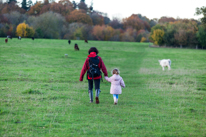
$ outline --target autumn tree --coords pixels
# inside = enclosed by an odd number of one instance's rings
[[[148,43],[149,39],[149,32],[143,29],[142,29],[137,32],[137,36],[135,41],[137,42],[141,42],[142,38],[144,37],[146,39],[145,42],[147,41]]]
[[[115,18],[114,18],[110,21],[109,25],[115,29],[123,29],[123,25],[120,20],[121,19]]]
[[[131,28],[127,28],[125,32],[121,35],[121,41],[134,42],[136,38],[137,34],[137,33],[136,29],[134,29],[130,27]]]
[[[103,32],[104,26],[97,25],[93,27],[93,32],[92,33],[96,41],[97,40],[103,40],[104,38]]]
[[[30,15],[35,15],[35,16],[40,14],[41,10],[43,6],[44,5],[40,2],[37,2],[35,5],[31,6],[29,11],[27,13]]]
[[[70,15],[66,16],[66,21],[70,23],[75,22],[86,24],[92,25],[92,21],[90,17],[86,14],[80,10],[75,10],[73,11],[72,11]]]
[[[25,10],[21,8],[17,5],[16,4],[15,2],[12,2],[8,4],[7,3],[3,4],[3,7],[1,11],[0,12],[2,14],[11,13],[9,12],[16,11],[22,13],[23,13],[27,12]]]
[[[146,38],[144,37],[142,37],[140,42],[146,42]]]
[[[151,37],[154,42],[155,45],[162,45],[164,42],[163,38],[164,34],[164,30],[159,29],[155,29],[157,30],[154,30],[152,36]]]
[[[176,20],[175,19],[171,17],[166,17],[165,16],[161,17],[158,21],[158,23],[162,24],[171,22],[175,22]]]
[[[90,15],[91,20],[92,18],[93,25],[103,25],[104,23],[104,17],[96,11],[93,11]]]
[[[80,1],[79,5],[78,3],[78,8],[80,9],[85,13],[87,13],[88,8],[84,1]]]
[[[187,35],[185,30],[181,29],[182,30],[178,30],[175,34],[174,33],[175,39],[180,46],[181,49],[182,47],[182,45],[186,45],[187,43]]]
[[[146,28],[144,26],[144,22],[138,17],[139,16],[134,14],[130,16],[131,17],[125,18],[123,20],[123,24],[125,29],[131,27],[134,29],[136,29],[136,31],[140,31],[138,30]]]
[[[22,23],[18,25],[16,31],[16,36],[27,37],[33,37],[35,32],[32,27],[29,27],[29,25],[24,23]]]

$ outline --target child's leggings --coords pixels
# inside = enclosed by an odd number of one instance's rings
[[[118,94],[113,94],[113,98],[119,99],[118,98]]]

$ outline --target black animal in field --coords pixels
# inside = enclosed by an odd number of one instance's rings
[[[71,41],[69,39],[68,42],[70,46]]]
[[[34,40],[34,37],[32,37],[32,40]]]
[[[5,39],[5,43],[9,42],[8,41],[8,39]]]
[[[85,39],[85,43],[88,43],[87,39]]]
[[[75,43],[74,49],[79,51],[79,48],[77,44]]]

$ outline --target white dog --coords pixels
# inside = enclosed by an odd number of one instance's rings
[[[162,70],[164,70],[164,67],[168,67],[168,70],[171,70],[171,60],[169,59],[161,59],[163,60],[158,60],[161,66],[162,66]]]

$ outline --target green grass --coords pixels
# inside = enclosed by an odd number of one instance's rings
[[[6,44],[4,38],[0,38],[0,136],[5,137],[16,136],[21,136],[25,137],[32,136],[38,137],[69,136],[155,136],[169,137],[180,136],[197,136],[201,137],[206,136],[206,58],[206,51],[202,50],[162,48],[149,48],[147,43],[119,42],[111,42],[91,41],[87,44],[82,41],[72,41],[72,45],[68,45],[67,40],[58,40],[36,39],[33,42],[30,38],[21,40],[13,39]],[[88,54],[87,50],[93,46],[97,47],[102,58],[107,68],[110,77],[112,68],[119,68],[126,85],[119,99],[118,105],[113,105],[113,99],[109,92],[110,88],[110,84],[104,80],[101,84],[100,104],[89,103],[88,84],[85,76],[83,82],[79,82],[80,71]],[[159,59],[166,59],[168,58],[172,60],[172,71],[166,70],[164,72],[158,62]],[[79,44],[80,51],[74,51],[73,47],[75,42]],[[68,58],[63,57],[68,53]]]

